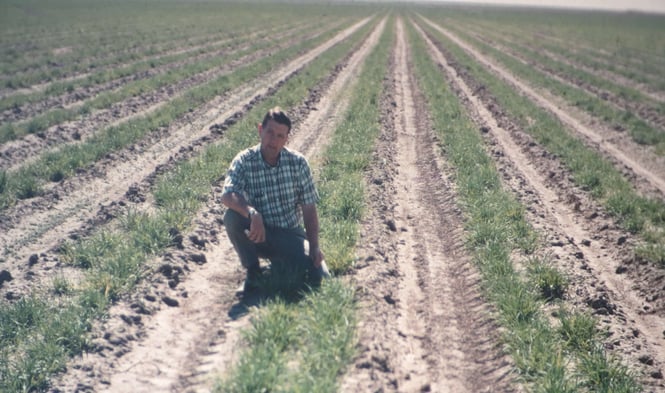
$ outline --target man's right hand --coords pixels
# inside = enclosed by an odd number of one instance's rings
[[[262,217],[260,213],[256,212],[255,214],[250,214],[250,227],[249,232],[247,235],[250,240],[255,243],[261,243],[265,242],[265,229]]]

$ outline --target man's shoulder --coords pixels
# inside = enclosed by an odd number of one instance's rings
[[[237,153],[234,159],[234,161],[239,162],[247,162],[258,159],[256,157],[260,157],[259,150],[256,145],[251,147],[247,148]]]
[[[284,157],[289,161],[289,163],[303,164],[307,164],[307,160],[303,154],[297,151],[289,149],[285,147],[284,146],[282,153],[284,153]]]

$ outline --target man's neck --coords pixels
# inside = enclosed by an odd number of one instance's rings
[[[260,151],[262,158],[268,165],[273,166],[273,167],[278,165],[279,159],[281,152],[277,154],[277,156],[272,159],[267,158],[262,149]]]

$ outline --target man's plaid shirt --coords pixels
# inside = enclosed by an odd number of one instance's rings
[[[223,188],[223,193],[235,192],[244,196],[248,203],[261,213],[265,225],[269,227],[286,228],[295,228],[300,225],[302,216],[301,206],[318,202],[319,197],[313,181],[309,166],[304,156],[297,152],[283,148],[280,154],[277,165],[273,167],[267,164],[260,155],[260,144],[238,153],[230,165]]]

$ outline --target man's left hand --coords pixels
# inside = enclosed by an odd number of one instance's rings
[[[265,229],[262,217],[258,212],[250,216],[250,229],[248,235],[247,235],[250,240],[255,243],[261,243],[265,242],[266,237],[265,236]]]

